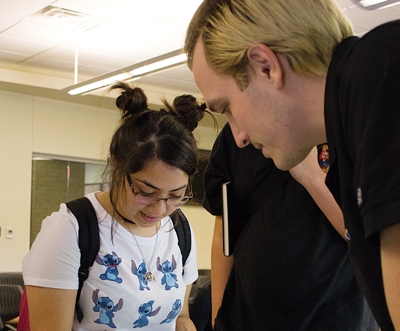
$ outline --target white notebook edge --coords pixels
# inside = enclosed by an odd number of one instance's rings
[[[229,256],[230,255],[229,246],[229,226],[228,199],[228,185],[231,182],[227,182],[222,184],[222,192],[223,212],[222,218],[223,220],[223,252],[225,256]]]

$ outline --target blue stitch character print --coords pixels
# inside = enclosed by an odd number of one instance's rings
[[[179,314],[181,310],[182,305],[181,304],[181,300],[179,299],[177,299],[174,303],[172,307],[172,309],[167,316],[160,324],[167,323],[169,323],[176,318]]]
[[[118,311],[118,310],[122,309],[123,304],[123,300],[121,297],[118,302],[115,306],[113,302],[109,297],[98,297],[98,292],[99,294],[100,289],[96,289],[92,295],[92,299],[95,305],[92,311],[99,312],[99,318],[93,322],[99,324],[103,324],[107,325],[111,328],[116,328],[116,326],[111,319],[114,317],[114,312]]]
[[[95,261],[99,264],[107,267],[105,273],[100,275],[100,279],[103,280],[108,280],[117,282],[118,284],[122,283],[122,279],[118,277],[119,272],[118,271],[118,266],[122,261],[122,259],[118,257],[116,253],[112,251],[112,254],[109,254],[105,255],[103,259],[102,259],[98,254]]]
[[[165,283],[165,290],[169,290],[172,288],[178,288],[179,286],[177,283],[177,276],[171,272],[175,271],[176,265],[177,265],[173,254],[172,255],[172,263],[167,260],[161,266],[160,261],[160,257],[157,258],[157,269],[163,273],[165,275],[162,277],[161,284],[164,285]]]
[[[139,314],[139,318],[133,323],[133,328],[140,328],[148,325],[149,323],[148,317],[151,317],[157,315],[161,308],[160,306],[155,310],[153,312],[153,308],[152,306],[154,302],[154,300],[152,300],[147,303],[144,303],[140,306],[138,310]]]
[[[142,291],[144,291],[144,289],[150,290],[150,289],[147,285],[148,283],[145,277],[147,269],[146,265],[144,261],[137,267],[135,262],[132,259],[131,261],[132,265],[131,269],[133,274],[137,276],[139,281],[139,289]]]

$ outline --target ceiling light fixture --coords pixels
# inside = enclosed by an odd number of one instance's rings
[[[66,92],[71,95],[78,95],[96,91],[107,87],[118,81],[130,81],[138,79],[144,76],[178,66],[186,62],[186,54],[184,54],[182,49],[181,49],[144,61],[140,63],[123,68],[109,73],[63,89]]]
[[[38,12],[27,17],[24,20],[40,24],[72,31],[80,32],[84,32],[93,28],[105,22],[106,20],[83,13],[63,8],[52,6],[48,6]]]
[[[357,7],[368,10],[373,10],[382,8],[395,5],[400,3],[400,0],[351,0]]]

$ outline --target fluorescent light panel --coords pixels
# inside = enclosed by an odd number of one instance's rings
[[[400,3],[400,0],[351,0],[354,4],[360,8],[368,10],[373,10],[382,8],[395,5]]]
[[[171,66],[172,65],[184,63],[186,60],[186,54],[180,54],[151,64],[133,70],[129,72],[132,76],[136,76],[143,75],[147,73]]]
[[[186,54],[182,54],[182,50],[180,49],[154,58],[146,61],[141,62],[141,63],[124,68],[72,86],[65,88],[64,91],[71,95],[77,95],[95,91],[105,88],[119,81],[135,80],[146,75],[168,69],[182,64],[186,62]]]

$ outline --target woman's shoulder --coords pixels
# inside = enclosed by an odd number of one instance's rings
[[[78,225],[76,220],[70,212],[65,204],[61,204],[59,211],[53,213],[44,219],[42,223],[41,229],[34,242],[29,252],[22,262],[25,283],[28,285],[67,289],[77,289],[77,272],[80,261],[80,254],[78,246]]]

